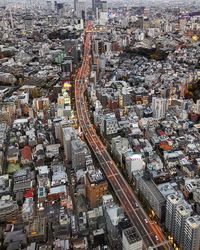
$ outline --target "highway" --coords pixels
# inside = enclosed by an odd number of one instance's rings
[[[139,202],[136,196],[110,156],[105,147],[98,136],[90,121],[87,106],[87,101],[84,95],[87,88],[88,78],[90,73],[91,55],[91,45],[92,33],[85,33],[84,54],[82,64],[77,73],[75,81],[75,95],[76,111],[78,120],[81,128],[88,143],[93,151],[101,166],[107,178],[120,202],[126,213],[130,219],[132,223],[136,226],[144,241],[144,249],[151,249],[149,248],[163,250],[171,249],[169,242],[165,239],[161,230],[158,225],[150,221],[148,217]],[[90,22],[86,28],[86,30],[91,28]]]

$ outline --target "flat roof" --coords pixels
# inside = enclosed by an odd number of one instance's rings
[[[151,179],[147,179],[143,176],[142,178],[144,183],[146,184],[146,187],[147,185],[149,189],[154,196],[155,197],[161,202],[164,202],[165,200],[165,198],[156,185]]]
[[[135,227],[131,227],[129,228],[128,228],[124,230],[123,229],[123,233],[127,240],[129,244],[132,244],[139,241],[143,241],[142,240],[136,228]]]
[[[13,124],[19,124],[28,123],[28,119],[24,118],[20,118],[22,119],[18,119],[14,120]]]

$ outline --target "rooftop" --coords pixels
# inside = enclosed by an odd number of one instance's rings
[[[99,169],[97,170],[88,171],[87,175],[89,179],[91,184],[99,184],[101,182],[105,181],[105,177],[103,175],[102,171]]]
[[[123,229],[123,233],[127,240],[129,244],[133,244],[134,243],[142,240],[142,238],[140,237],[138,232],[136,228],[134,227],[130,227],[132,228],[128,228],[124,230]]]

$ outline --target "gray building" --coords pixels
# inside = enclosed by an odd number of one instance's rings
[[[72,140],[71,143],[72,162],[72,166],[75,170],[84,169],[85,169],[86,164],[86,160],[85,158],[87,151],[85,143],[77,139],[76,140]]]
[[[145,199],[149,204],[155,213],[158,218],[161,222],[164,221],[165,211],[165,207],[166,201],[164,197],[154,182],[149,178],[145,176],[138,178],[138,186],[141,193]]]
[[[197,216],[190,217],[186,219],[186,221],[184,233],[184,245],[182,248],[182,250],[199,250],[200,244],[200,217],[199,215],[195,215]]]
[[[106,134],[107,135],[115,134],[117,133],[119,128],[118,123],[118,122],[114,113],[109,113],[111,114],[106,114],[103,119],[101,125],[101,132]]]
[[[166,205],[166,209],[165,224],[167,230],[173,235],[174,235],[175,227],[174,228],[175,221],[175,217],[176,207],[182,203],[182,199],[176,195],[174,194],[172,194],[167,197]]]
[[[135,227],[131,227],[124,230],[123,229],[122,238],[122,249],[125,250],[142,250],[143,248],[143,241],[139,233]]]
[[[71,143],[71,141],[75,139],[76,137],[76,135],[74,129],[70,127],[65,127],[67,128],[63,128],[63,144],[64,148],[65,158],[67,162],[71,162],[72,158]]]
[[[186,219],[191,216],[192,210],[189,206],[183,205],[179,205],[176,207],[175,218],[175,225],[174,234],[173,236],[175,241],[179,246],[183,246],[184,244],[184,236],[183,234],[186,223]]]
[[[74,39],[66,39],[64,42],[65,50],[67,57],[71,57],[72,58],[74,63],[77,63],[78,61],[78,40]]]
[[[86,4],[85,0],[79,0],[77,1],[76,2],[76,14],[78,18],[80,18],[85,19],[86,15]]]

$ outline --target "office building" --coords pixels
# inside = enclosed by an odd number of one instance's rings
[[[48,12],[54,12],[55,10],[55,1],[53,0],[50,0],[46,1],[46,4]]]
[[[105,25],[108,19],[108,15],[107,11],[108,9],[107,5],[107,1],[103,0],[92,0],[92,8],[94,15],[95,16],[97,20],[99,20],[101,25]]]
[[[18,208],[19,210],[17,203],[13,201],[7,200],[0,200],[0,221],[3,222],[13,219],[17,214],[18,212]]]
[[[86,196],[89,202],[91,207],[95,207],[99,205],[101,202],[101,200],[102,196],[106,194],[108,188],[108,184],[104,177],[102,172],[100,171],[102,170],[93,170],[89,172],[88,171],[85,178],[86,184]]]
[[[61,68],[61,69],[63,73],[65,76],[69,76],[69,78],[72,72],[73,68],[72,58],[71,61],[69,58],[67,61],[66,59],[63,63],[62,61]]]
[[[142,29],[140,30],[144,29],[144,17],[142,16],[138,16],[138,23],[139,29]]]
[[[76,134],[73,128],[69,127],[65,127],[64,129],[63,127],[63,142],[64,150],[65,158],[67,162],[71,162],[72,158],[71,141],[75,139],[76,138]]]
[[[44,110],[48,110],[50,106],[50,103],[49,98],[41,97],[43,98],[34,98],[33,101],[33,106],[34,110],[39,111]]]
[[[124,218],[125,217],[123,208],[116,205],[113,201],[109,199],[103,206],[104,208],[104,216],[106,220],[106,221],[107,236],[109,243],[111,249],[120,250],[122,249],[122,239],[121,235],[119,231],[119,225],[120,223]]]
[[[74,11],[76,11],[76,7],[77,3],[78,0],[74,0]]]
[[[107,134],[105,135],[109,135],[117,133],[119,128],[118,123],[118,122],[114,113],[111,113],[107,114],[103,117],[100,129],[101,129],[101,132]]]
[[[153,116],[158,119],[164,118],[167,110],[168,110],[168,103],[167,99],[154,97],[152,99],[152,106]]]
[[[33,220],[29,221],[29,225],[27,226],[27,230],[28,238],[29,242],[36,242],[34,241],[42,242],[46,242],[47,230],[47,223],[46,218],[42,218],[38,216],[35,216]]]
[[[166,209],[165,224],[167,231],[174,235],[175,229],[175,219],[176,207],[182,203],[182,199],[176,195],[174,194],[172,194],[167,197],[166,205]]]
[[[144,170],[145,166],[145,163],[140,154],[135,154],[132,152],[127,152],[127,154],[125,154],[125,164],[128,175],[131,180],[132,177],[132,173],[135,172],[141,171]]]
[[[200,246],[200,216],[198,215],[194,216],[193,216],[186,219],[184,234],[184,245],[182,248],[182,250],[199,250]]]
[[[57,104],[58,108],[64,108],[65,103],[65,99],[64,96],[58,96],[57,100]]]
[[[85,158],[87,150],[86,147],[85,143],[80,140],[76,139],[71,141],[71,148],[72,162],[72,166],[75,170],[84,169],[85,169],[86,165],[86,160]]]
[[[122,242],[123,250],[142,250],[143,248],[143,241],[139,233],[135,227],[130,227],[132,228],[128,228],[124,230],[123,229],[122,238]]]
[[[73,61],[73,63],[77,63],[79,58],[78,47],[78,40],[74,39],[66,39],[64,42],[66,56],[69,58],[70,56]]]
[[[79,0],[77,1],[76,2],[76,10],[75,8],[76,15],[77,17],[83,19],[83,21],[86,17],[86,4],[85,0]]]
[[[155,214],[160,221],[164,221],[165,212],[165,208],[166,202],[165,198],[156,185],[153,180],[148,177],[150,176],[143,176],[138,179],[138,186],[140,191],[144,198],[149,204],[153,210]]]

